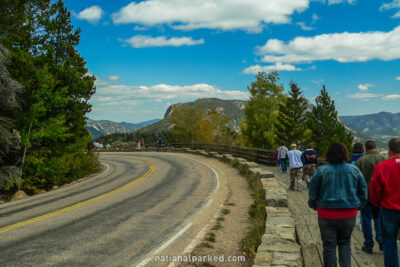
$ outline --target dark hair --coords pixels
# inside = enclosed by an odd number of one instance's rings
[[[353,147],[353,151],[352,149],[353,154],[365,153],[364,152],[364,147],[362,143],[355,143]]]
[[[327,161],[330,163],[335,164],[340,164],[344,162],[349,162],[348,150],[347,149],[345,145],[341,142],[335,142],[331,144],[328,149],[325,156]]]
[[[370,139],[365,142],[365,146],[366,150],[368,150],[377,149],[377,145],[375,141]]]
[[[393,138],[389,141],[388,145],[391,152],[395,154],[400,154],[400,138]]]
[[[306,146],[310,149],[314,147],[313,146],[312,143],[310,143]]]

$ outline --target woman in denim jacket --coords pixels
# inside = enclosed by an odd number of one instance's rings
[[[351,266],[351,244],[350,246],[351,235],[356,222],[356,217],[358,210],[364,203],[367,199],[367,186],[364,178],[360,170],[356,167],[348,163],[349,159],[347,149],[343,143],[339,142],[335,142],[330,145],[326,154],[327,164],[318,168],[311,179],[309,186],[309,206],[317,210],[318,216],[318,220],[323,246],[324,267],[336,266],[336,246],[338,246],[340,266],[344,267]]]

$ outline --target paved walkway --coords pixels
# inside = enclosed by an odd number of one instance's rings
[[[323,266],[322,245],[316,212],[308,207],[308,194],[307,190],[301,191],[292,191],[288,190],[288,199],[289,209],[294,217],[296,222],[296,230],[300,245],[302,246],[302,251],[305,267],[316,267]],[[361,250],[364,240],[364,238],[359,223],[359,213],[357,219],[357,224],[353,232],[351,243],[352,251],[352,266],[374,266],[379,267],[384,266],[383,259],[383,255],[376,243],[376,245],[373,250],[373,254],[367,254]],[[259,166],[262,168],[274,172],[276,178],[283,187],[287,189],[289,184],[289,174],[282,174],[281,172],[277,172],[275,167]]]

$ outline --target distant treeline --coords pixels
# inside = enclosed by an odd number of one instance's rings
[[[99,168],[95,155],[89,152],[88,148],[91,138],[85,126],[86,114],[92,109],[88,101],[95,92],[94,82],[96,77],[89,75],[85,62],[76,49],[80,39],[80,28],[74,30],[71,21],[71,15],[62,1],[54,2],[47,0],[2,0],[0,12],[0,160],[0,190],[11,192],[21,188],[30,193],[51,189],[55,185],[61,185],[94,172]]]

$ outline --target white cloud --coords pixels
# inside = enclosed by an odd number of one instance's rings
[[[101,18],[104,12],[103,11],[101,7],[95,5],[85,9],[78,14],[77,17],[80,19],[89,21],[89,22],[94,24],[98,22]]]
[[[387,95],[381,98],[384,100],[393,100],[400,99],[400,94],[390,94],[392,95]]]
[[[398,76],[394,79],[399,80],[400,80],[400,76]]]
[[[153,26],[163,24],[167,24],[174,29],[187,30],[201,29],[203,28],[225,30],[244,30],[250,32],[261,32],[265,24],[283,24],[290,23],[290,16],[295,12],[301,12],[308,8],[310,0],[270,0],[266,1],[254,0],[199,0],[195,1],[179,0],[146,0],[139,2],[132,2],[123,8],[118,12],[113,14],[112,18],[115,24],[121,24],[134,23],[149,26]]]
[[[263,46],[257,48],[257,53],[263,56],[262,61],[267,62],[297,63],[304,62],[309,62],[323,60],[335,60],[339,62],[363,62],[374,59],[378,59],[387,61],[400,58],[400,25],[389,32],[372,32],[350,33],[346,32],[342,33],[324,34],[311,37],[298,37],[287,43],[277,39],[271,39]]]
[[[262,66],[258,65],[254,65],[249,67],[244,70],[243,69],[243,73],[248,74],[257,74],[260,72],[280,71],[301,71],[302,69],[296,67],[296,66],[288,64],[283,64],[278,62],[274,65]]]
[[[370,88],[368,87],[372,87],[374,85],[372,84],[367,83],[363,84],[359,84],[358,86],[358,90],[359,89],[363,91],[366,91]]]
[[[386,3],[380,6],[380,10],[382,11],[384,10],[388,10],[396,8],[400,8],[400,0],[393,0],[392,2]]]
[[[136,101],[148,101],[153,102],[157,99],[170,100],[181,100],[194,99],[206,97],[214,97],[224,99],[248,99],[248,92],[246,92],[235,90],[228,91],[222,90],[215,86],[203,83],[188,85],[183,86],[179,85],[175,85],[159,84],[151,86],[133,86],[121,84],[112,84],[97,86],[95,97],[95,100],[102,101],[103,105],[133,105],[139,103]],[[106,99],[109,103],[103,103]]]
[[[381,5],[380,10],[381,11],[395,9],[400,9],[400,0],[392,0],[394,1]],[[399,18],[400,16],[400,11],[398,11],[391,17],[394,18]]]
[[[355,0],[328,0],[328,5],[338,4],[346,2],[350,4],[353,4],[357,1]]]
[[[310,26],[308,26],[303,22],[297,22],[296,24],[300,26],[302,30],[306,31],[310,31],[315,29],[314,28]]]
[[[136,48],[155,47],[172,46],[177,47],[186,45],[187,46],[202,44],[204,43],[204,39],[194,40],[190,37],[173,37],[169,39],[168,39],[164,36],[157,37],[153,37],[141,35],[136,35],[129,39],[125,40],[125,42],[129,43],[132,47]]]
[[[120,77],[116,75],[112,75],[107,78],[112,81],[116,81],[120,79]]]
[[[349,95],[347,96],[350,98],[362,99],[369,98],[375,98],[380,96],[382,96],[378,94],[364,93],[355,93],[357,94]]]

